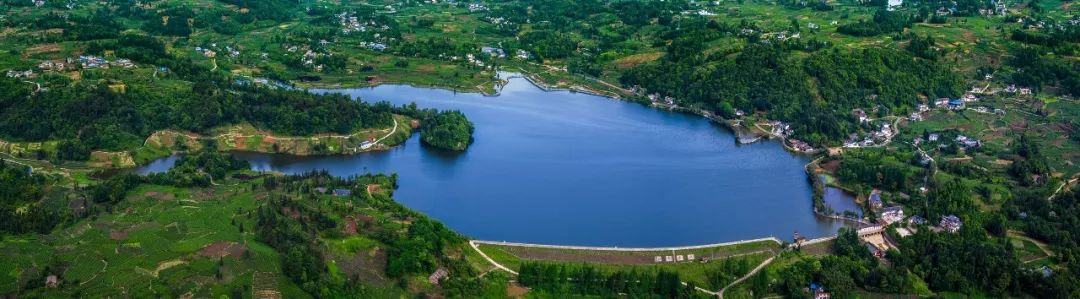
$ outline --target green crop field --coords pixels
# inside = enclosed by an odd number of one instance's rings
[[[171,294],[177,296],[187,293],[202,297],[229,295],[249,284],[253,272],[280,272],[279,257],[274,250],[256,241],[251,232],[240,232],[239,227],[253,228],[252,207],[256,206],[254,196],[237,188],[223,188],[210,191],[201,191],[161,186],[144,186],[131,191],[125,204],[112,207],[116,213],[104,215],[39,238],[6,238],[1,245],[4,255],[18,259],[7,259],[0,265],[6,274],[2,279],[5,293],[17,290],[20,282],[29,277],[44,277],[42,266],[51,266],[48,274],[63,274],[64,293],[44,292],[50,296],[82,296],[97,297],[120,296],[141,296],[151,294]],[[283,276],[278,278],[281,292],[289,297],[307,296]],[[217,243],[238,248],[232,252],[208,252]],[[209,288],[204,282],[216,282]]]

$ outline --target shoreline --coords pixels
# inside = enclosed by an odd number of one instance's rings
[[[363,143],[353,146],[348,146],[349,139],[367,131],[360,131],[347,135],[338,135],[331,133],[323,133],[306,136],[276,136],[271,132],[265,132],[253,127],[254,131],[247,135],[243,133],[229,133],[212,136],[203,136],[188,132],[165,130],[154,132],[144,140],[143,145],[139,148],[117,153],[125,153],[132,157],[140,151],[147,150],[154,154],[134,162],[134,166],[128,167],[121,167],[101,168],[105,170],[125,170],[138,168],[148,165],[154,161],[177,155],[186,154],[190,150],[177,150],[177,143],[182,135],[186,144],[193,141],[198,143],[204,140],[220,141],[214,150],[220,152],[235,152],[269,154],[279,154],[303,157],[332,156],[347,156],[375,152],[391,150],[403,144],[413,137],[415,131],[408,123],[402,124],[394,117],[394,126],[380,131],[391,131],[374,141],[365,148]],[[257,148],[244,148],[234,145],[230,148],[228,140],[238,138],[253,138],[257,136],[274,140],[270,144],[271,149],[275,146],[279,145],[278,141],[292,141],[297,142],[327,139],[332,140],[341,139],[341,149],[334,152],[322,153],[310,153],[271,151]],[[400,126],[405,126],[409,134],[399,142],[388,144],[381,144],[382,141],[396,134]],[[173,140],[170,144],[164,144],[162,138],[169,134]],[[244,125],[233,125],[225,128],[243,128]],[[158,146],[149,146],[152,140]],[[225,141],[218,140],[224,137]],[[413,120],[406,117],[406,120]]]
[[[606,246],[586,246],[564,245],[541,244],[497,241],[475,240],[469,241],[480,244],[503,246],[522,247],[551,249],[574,250],[601,251],[649,252],[654,251],[689,250],[704,249],[761,242],[772,241],[778,244],[782,245],[784,242],[778,238],[770,236],[762,238],[726,242],[709,244],[681,246],[657,247],[628,247]]]
[[[732,132],[737,143],[746,144],[775,139],[771,134],[763,134],[739,124],[739,120],[731,120],[713,115],[704,110],[684,107],[661,107],[656,105],[648,104],[651,108],[695,115],[706,118],[711,122],[721,124]],[[545,92],[557,92],[561,91],[586,94],[624,102],[647,104],[647,102],[630,98],[611,96],[588,91],[552,87],[540,82],[528,75],[520,73],[510,73],[504,77],[502,73],[496,82],[502,83],[496,85],[497,93],[489,93],[481,91],[465,92],[479,94],[487,96],[499,96],[502,90],[511,79],[520,78]],[[517,243],[482,241],[498,245],[512,245],[554,248],[575,248],[589,250],[651,251],[658,248],[633,248],[578,246]],[[247,149],[242,150],[234,149],[225,152],[244,152],[266,154],[278,154],[296,156],[347,156],[371,152],[390,150],[403,143],[350,153],[312,154],[299,154],[275,152],[269,152]],[[785,241],[773,236],[769,236],[748,241],[736,241],[702,245],[698,245],[667,247],[662,248],[694,249],[739,244],[743,242],[770,240],[781,244]],[[825,215],[815,208],[811,211],[816,217],[828,219],[824,221],[842,221],[849,224],[866,225],[863,221],[832,215]],[[435,86],[428,86],[405,82],[400,83],[392,82],[379,82],[379,84],[354,88],[373,88],[384,84],[449,90],[455,92],[464,92],[459,89]],[[820,153],[795,151],[786,144],[781,137],[780,143],[790,154],[800,154],[806,156],[813,156]],[[144,166],[155,160],[173,155],[180,152],[170,150],[168,155],[144,161],[132,168]],[[351,89],[346,87],[337,88],[316,88],[321,91],[329,91],[345,89]],[[814,176],[807,168],[807,175]],[[320,135],[314,135],[308,137],[315,138]],[[742,143],[748,138],[752,141]],[[821,236],[825,238],[830,236]],[[406,140],[412,137],[411,135]]]
[[[848,190],[838,186],[832,186],[820,180],[819,174],[816,170],[820,168],[818,164],[822,157],[819,157],[806,165],[805,170],[806,174],[811,181],[811,186],[813,194],[812,199],[813,212],[816,216],[859,225],[860,226],[870,226],[875,225],[862,219],[848,217],[837,213],[827,214],[818,208],[818,204],[828,207],[824,200],[824,189],[830,187],[839,189],[845,192],[851,192]]]
[[[496,97],[501,96],[501,91],[512,78],[521,78],[545,92],[564,92],[579,93],[620,101],[643,104],[658,110],[664,110],[691,114],[709,119],[713,122],[722,124],[732,132],[738,144],[750,144],[767,140],[778,139],[782,147],[789,153],[813,157],[821,153],[822,149],[815,149],[811,151],[800,151],[788,145],[785,138],[778,138],[769,133],[755,132],[748,127],[732,123],[741,120],[735,119],[729,119],[709,114],[705,110],[682,107],[663,107],[641,100],[630,97],[624,97],[618,93],[595,90],[575,85],[567,88],[550,86],[519,66],[517,71],[498,70],[495,81],[494,92],[490,93],[481,89],[462,89],[450,86],[434,84],[420,84],[412,82],[383,81],[373,84],[364,85],[360,84],[355,85],[349,84],[330,86],[320,86],[309,84],[305,86],[297,85],[295,81],[290,83],[302,88],[326,91],[347,89],[374,88],[383,85],[392,85],[449,90],[454,92],[479,94],[488,97]]]
[[[307,90],[321,90],[325,91],[349,89],[375,88],[384,85],[391,85],[408,86],[416,88],[427,88],[448,90],[459,93],[474,93],[481,94],[485,96],[499,96],[501,87],[494,93],[489,93],[481,89],[463,89],[446,85],[430,84],[423,84],[405,81],[382,81],[372,84],[339,84],[333,85],[329,84],[325,85],[311,84],[306,83],[302,85],[289,81],[296,87]]]

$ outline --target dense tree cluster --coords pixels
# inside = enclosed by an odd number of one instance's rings
[[[450,150],[460,151],[465,150],[472,141],[472,134],[474,130],[473,124],[466,118],[464,114],[458,111],[444,111],[425,121],[424,126],[421,132],[421,140],[426,144],[440,148]]]
[[[237,83],[233,80],[216,76],[195,75],[209,70],[191,69],[190,61],[173,58],[165,52],[163,44],[149,36],[125,33],[115,43],[96,43],[91,45],[90,52],[112,49],[136,60],[168,65],[173,72],[196,80],[190,89],[164,91],[134,86],[120,90],[113,89],[110,82],[96,82],[84,80],[73,83],[60,81],[43,92],[33,93],[30,85],[15,79],[0,78],[0,128],[0,138],[15,141],[63,140],[58,158],[81,160],[87,158],[90,150],[123,150],[139,144],[152,132],[164,129],[177,129],[202,132],[218,126],[245,122],[283,134],[294,135],[307,135],[326,132],[349,133],[364,128],[392,126],[392,106],[384,103],[372,105],[337,94],[319,95],[300,90],[292,90]]]
[[[1033,141],[1029,136],[1022,135],[1015,144],[1015,151],[1016,155],[1009,167],[1008,172],[1015,179],[1025,185],[1030,186],[1038,184],[1042,178],[1048,176],[1050,171],[1048,164],[1037,143]]]
[[[857,131],[858,120],[848,114],[852,109],[882,106],[893,111],[910,110],[921,96],[938,97],[957,97],[963,90],[961,78],[946,67],[928,60],[916,58],[904,51],[885,49],[844,50],[836,48],[814,52],[805,58],[797,58],[785,46],[753,44],[746,47],[734,59],[708,58],[700,56],[681,57],[670,53],[694,53],[695,51],[670,50],[667,57],[657,62],[628,71],[622,78],[623,84],[643,87],[650,93],[673,96],[725,116],[730,116],[728,106],[745,111],[763,111],[770,118],[790,122],[797,138],[819,143],[836,144],[849,134]]]
[[[548,293],[555,297],[575,295],[610,297],[625,295],[630,297],[695,298],[703,297],[703,294],[696,291],[693,284],[682,285],[678,273],[663,270],[653,271],[649,270],[615,271],[603,271],[589,264],[575,265],[535,262],[523,262],[520,266],[519,271],[518,282],[537,291]]]
[[[806,289],[812,284],[821,285],[834,296],[842,298],[852,297],[859,288],[889,293],[903,293],[911,290],[914,281],[907,277],[904,270],[885,266],[872,256],[852,228],[840,228],[834,247],[837,254],[828,256],[801,260],[775,273],[764,273],[750,280],[757,290],[755,293],[763,293],[768,286],[766,282],[771,279],[780,279],[779,283],[774,286],[774,291],[791,298],[809,298],[812,294]]]
[[[904,161],[880,151],[868,150],[848,154],[842,162],[836,173],[839,179],[847,184],[861,184],[870,187],[893,191],[909,191],[915,174],[911,173],[910,167]]]
[[[1080,186],[1075,185],[1070,189],[1065,189],[1051,199],[1041,192],[1029,190],[1019,192],[1014,200],[1008,201],[1003,209],[1005,216],[1031,237],[1048,242],[1050,247],[1056,254],[1060,267],[1056,267],[1052,276],[1047,278],[1026,276],[1023,281],[1034,296],[1045,298],[1074,298],[1080,296],[1080,235]]]
[[[40,203],[50,184],[49,180],[43,175],[30,173],[29,168],[11,163],[0,159],[0,234],[18,234],[34,232],[39,233],[48,233],[59,221],[58,213]]]
[[[853,229],[841,229],[835,244],[836,255],[802,260],[781,270],[778,274],[781,282],[775,287],[778,293],[791,297],[806,297],[805,288],[812,283],[819,283],[835,296],[850,297],[859,289],[888,293],[915,293],[917,278],[927,282],[931,290],[940,291],[970,292],[978,290],[985,290],[996,296],[1015,294],[1020,290],[1022,277],[1026,275],[1008,244],[989,239],[977,223],[966,223],[959,236],[935,233],[923,227],[914,236],[900,239],[900,250],[890,250],[885,254],[889,262],[887,266],[871,255]]]
[[[129,191],[142,184],[153,184],[183,187],[208,187],[212,185],[214,178],[223,179],[229,172],[249,169],[250,165],[245,161],[236,159],[229,155],[213,151],[203,151],[179,158],[174,166],[168,172],[151,174],[143,176],[132,173],[126,173],[113,176],[88,189],[94,202],[99,203],[116,203],[123,200]]]
[[[1029,86],[1038,90],[1046,86],[1058,86],[1064,93],[1080,97],[1080,64],[1074,60],[1050,56],[1041,54],[1048,48],[1037,46],[1026,46],[1017,48],[1012,51],[1013,57],[1007,62],[1019,70],[1012,74],[1013,81],[1020,86]]]
[[[271,20],[281,22],[290,20],[296,13],[300,5],[300,1],[294,0],[218,0],[222,2],[238,6],[247,11],[250,16],[256,20]]]
[[[937,60],[942,55],[942,51],[937,47],[935,39],[931,36],[924,37],[916,34],[910,34],[910,42],[905,49],[917,57],[932,60]]]
[[[397,52],[400,56],[415,57],[422,57],[436,59],[453,56],[464,57],[466,54],[476,52],[474,51],[480,47],[472,43],[458,43],[448,38],[428,38],[430,39],[419,41],[410,41],[404,42],[398,47]]]
[[[870,21],[860,20],[859,22],[847,24],[837,27],[837,32],[855,36],[874,36],[882,34],[904,31],[902,30],[911,26],[913,22],[911,17],[907,14],[902,12],[891,12],[884,9],[879,9]]]
[[[346,179],[332,177],[324,172],[290,176],[266,178],[261,187],[280,195],[259,208],[256,234],[260,241],[268,243],[282,254],[282,270],[291,280],[308,292],[319,297],[348,298],[369,298],[373,295],[364,286],[353,278],[343,281],[331,277],[317,236],[336,236],[340,223],[334,220],[333,212],[314,208],[303,202],[290,199],[283,194],[312,194],[315,186],[347,189],[358,191],[371,184],[378,184],[382,186],[396,186],[396,176],[374,175],[369,174]],[[441,266],[453,274],[443,279],[442,284],[448,293],[467,297],[474,296],[480,291],[480,282],[476,277],[477,273],[463,259],[450,257],[450,250],[459,250],[465,239],[442,224],[401,206],[388,198],[372,195],[365,192],[357,192],[357,196],[347,198],[395,216],[411,220],[404,231],[373,229],[367,237],[373,238],[386,245],[387,259],[384,271],[388,277],[398,280],[405,287],[414,275],[428,275]]]
[[[521,37],[522,44],[532,45],[531,49],[533,53],[543,59],[561,59],[571,56],[578,47],[577,42],[571,38],[565,33],[561,32],[545,31],[532,31]]]

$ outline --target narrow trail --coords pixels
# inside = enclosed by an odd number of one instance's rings
[[[224,133],[212,136],[194,136],[176,131],[175,133],[186,136],[189,138],[199,140],[215,140],[221,138],[252,138],[258,136],[271,136],[266,134],[250,134],[246,135],[234,132]],[[337,138],[348,139],[363,134],[368,133],[367,130],[346,135],[322,134],[318,134],[307,137],[292,136],[286,137],[272,137],[276,140],[303,140],[322,137],[329,138]],[[399,124],[396,118],[392,118],[394,123],[392,128],[379,130],[377,131],[383,131],[390,130],[390,132],[372,143],[376,144],[396,133]],[[144,140],[143,146],[147,146],[153,135],[164,131],[158,131],[153,134]]]
[[[395,134],[398,127],[398,123],[396,118],[393,118],[394,125],[393,126],[392,130],[386,135],[380,138],[373,142],[373,144],[377,144],[383,140]]]
[[[751,271],[749,273],[726,286],[715,294],[722,299],[724,293],[728,289],[748,279],[762,270],[777,257],[773,256],[766,260]]]
[[[1008,236],[1014,237],[1026,240],[1031,242],[1037,246],[1041,251],[1049,257],[1055,256],[1054,251],[1050,250],[1049,245],[1044,242],[1034,239],[1030,237],[1021,231],[1011,230],[1007,231]]]
[[[99,274],[103,273],[107,270],[108,264],[108,262],[104,259],[102,259],[103,265],[102,269],[91,277],[86,280],[79,283],[80,286],[84,285],[92,281],[97,278]]]
[[[502,265],[495,261],[484,253],[483,251],[479,249],[476,241],[470,240],[469,245],[478,253],[491,264],[497,268],[505,271],[514,275],[518,275],[518,272],[514,271],[507,267]]]
[[[42,90],[41,84],[36,82],[28,81],[24,81],[22,82],[36,85],[36,89],[33,92],[33,94],[36,94]]]
[[[1067,186],[1074,183],[1079,179],[1077,178],[1073,178],[1073,179],[1063,182],[1055,191],[1055,192],[1048,197],[1047,201],[1052,201],[1055,196],[1059,193]]]
[[[720,295],[716,292],[711,291],[697,286],[695,286],[695,289],[698,291],[708,294],[712,296],[718,296]],[[685,282],[679,282],[684,286],[686,286],[689,285]]]
[[[31,173],[35,172],[34,171],[34,167],[31,165],[21,162],[17,161],[15,157],[10,155],[11,154],[4,153],[0,153],[1,154],[5,156],[7,156],[7,158],[2,157],[4,162],[8,162],[23,166],[28,167]]]

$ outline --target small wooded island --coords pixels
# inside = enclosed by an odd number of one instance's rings
[[[445,111],[438,114],[425,124],[421,132],[421,139],[425,144],[446,150],[461,151],[465,150],[472,141],[472,134],[474,130],[474,125],[466,118],[464,114],[458,111]]]

